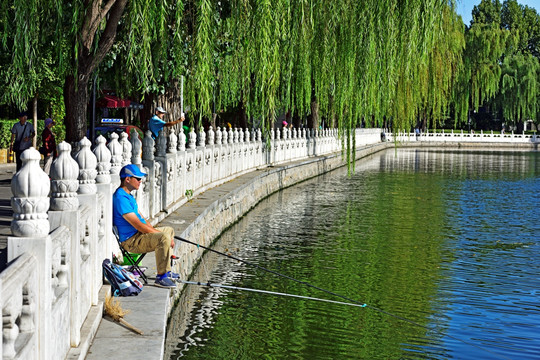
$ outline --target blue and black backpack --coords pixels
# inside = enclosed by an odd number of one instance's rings
[[[108,282],[110,283],[113,296],[131,296],[138,295],[142,291],[143,285],[133,274],[120,266],[111,262],[109,259],[105,259],[102,264],[103,269],[103,273]]]

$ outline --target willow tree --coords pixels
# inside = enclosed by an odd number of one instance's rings
[[[14,41],[9,44],[4,42],[4,48],[13,54],[13,61],[9,71],[14,74],[10,84],[14,89],[32,86],[32,82],[26,75],[39,65],[37,60],[44,45],[56,49],[52,62],[57,75],[63,78],[64,89],[66,137],[67,141],[76,141],[85,136],[87,125],[87,108],[89,100],[88,86],[94,72],[112,48],[119,26],[125,25],[125,20],[141,28],[133,31],[130,41],[136,44],[137,53],[131,49],[129,61],[138,65],[148,60],[149,45],[159,36],[164,33],[158,30],[166,27],[163,14],[168,11],[168,2],[158,0],[149,2],[140,0],[80,0],[69,2],[57,0],[47,0],[9,1],[2,1],[3,8],[10,11],[1,11],[0,20],[3,25],[3,37],[9,31],[15,31]],[[21,104],[25,103],[29,94],[22,91],[17,102]],[[144,74],[145,67],[140,66],[139,71],[143,72],[144,79],[152,75]],[[48,34],[48,43],[43,43],[45,38],[43,34]]]
[[[498,94],[501,74],[501,67],[500,60],[507,50],[512,39],[509,31],[500,28],[493,24],[484,24],[476,21],[468,30],[466,36],[466,45],[464,57],[464,64],[460,74],[458,84],[455,89],[456,117],[456,121],[467,122],[469,107],[477,110],[485,102],[493,98]]]
[[[540,89],[540,64],[539,59],[529,54],[525,55],[518,54],[506,57],[503,62],[501,72],[500,92],[496,99],[496,103],[498,108],[502,109],[503,118],[508,121],[517,122],[522,122],[531,119],[537,120],[540,107],[539,99]]]
[[[67,3],[56,0],[38,2],[45,11],[33,16],[49,15],[45,29],[66,45],[65,51],[59,52],[55,62],[68,65],[64,73],[68,139],[75,140],[83,136],[85,131],[88,81],[108,53],[106,64],[116,75],[116,87],[130,94],[147,95],[167,91],[169,84],[183,75],[186,80],[186,99],[200,122],[203,117],[210,117],[215,103],[219,110],[242,109],[266,129],[270,128],[278,115],[287,112],[302,119],[316,111],[327,124],[337,125],[342,134],[349,132],[363,120],[369,125],[382,125],[384,119],[390,120],[395,128],[406,129],[416,122],[419,115],[429,113],[432,118],[440,117],[446,104],[447,90],[454,78],[454,70],[460,60],[459,31],[455,26],[455,13],[452,0],[367,0],[360,2],[353,0],[326,1],[322,0],[243,0],[229,1],[207,0],[169,1],[161,0],[81,0]],[[13,1],[15,11],[24,11],[27,19],[32,15],[21,2]],[[37,9],[38,1],[30,0],[27,7]],[[34,34],[32,30],[20,36],[30,40]],[[15,25],[25,30],[30,21]],[[12,48],[19,49],[25,42],[16,42]],[[29,44],[30,61],[35,46]]]
[[[537,119],[539,111],[540,82],[539,73],[540,17],[533,8],[521,5],[515,0],[482,0],[480,4],[474,8],[472,24],[466,33],[466,49],[464,57],[464,66],[456,92],[456,114],[460,120],[466,120],[469,108],[477,110],[481,106],[488,106],[493,112],[498,113],[508,122],[519,122],[529,119]]]

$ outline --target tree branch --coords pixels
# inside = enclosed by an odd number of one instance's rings
[[[101,36],[95,53],[91,54],[89,48],[83,49],[86,56],[86,61],[80,62],[79,74],[90,74],[103,59],[114,43],[119,22],[124,12],[128,0],[110,0],[106,6],[110,6],[108,13],[108,16],[105,28]]]
[[[100,24],[109,12],[113,6],[119,1],[117,0],[111,0],[107,1],[103,6],[103,0],[89,0],[87,3],[87,9],[88,7],[87,15],[85,19],[81,33],[82,37],[82,42],[83,46],[86,50],[90,51],[94,41],[96,33],[98,29]],[[122,14],[125,7],[125,4],[122,9]]]

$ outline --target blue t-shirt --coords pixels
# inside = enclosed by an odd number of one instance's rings
[[[153,115],[149,122],[149,129],[152,133],[153,138],[155,139],[157,138],[159,133],[163,128],[165,124],[165,122],[156,115]]]
[[[129,213],[135,213],[142,223],[146,223],[145,219],[140,215],[136,199],[132,195],[127,193],[124,189],[118,188],[113,195],[113,224],[117,227],[121,243],[133,236],[139,231],[123,218],[123,215]]]

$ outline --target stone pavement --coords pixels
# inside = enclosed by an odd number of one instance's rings
[[[11,179],[15,173],[16,163],[10,163],[6,164],[0,164],[0,272],[6,267],[7,261],[7,237],[12,235],[10,227],[13,213],[11,206],[11,199],[12,195],[11,188]]]

